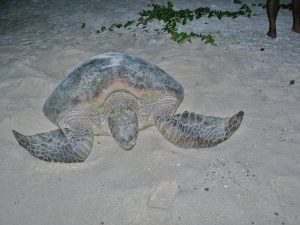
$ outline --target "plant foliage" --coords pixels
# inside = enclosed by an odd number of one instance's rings
[[[199,38],[203,43],[215,45],[214,37],[212,35],[192,32],[185,32],[179,31],[179,25],[186,25],[188,21],[191,21],[195,19],[199,19],[204,16],[206,16],[209,18],[216,17],[220,20],[224,17],[229,17],[234,19],[240,16],[245,16],[250,17],[252,13],[251,9],[248,5],[243,3],[239,0],[234,0],[233,3],[240,5],[239,10],[235,11],[212,10],[208,7],[200,7],[194,10],[188,9],[176,10],[174,9],[172,1],[168,0],[167,5],[152,4],[152,8],[148,10],[144,10],[138,14],[141,16],[135,20],[129,20],[124,24],[120,24],[112,23],[109,27],[103,26],[97,31],[98,34],[107,30],[112,31],[116,29],[122,28],[131,29],[132,26],[141,26],[143,30],[147,27],[148,23],[155,21],[159,21],[163,23],[161,30],[170,34],[172,40],[179,43],[190,42],[192,38]]]

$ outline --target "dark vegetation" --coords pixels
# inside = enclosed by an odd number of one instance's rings
[[[171,39],[179,43],[190,42],[192,38],[198,38],[206,44],[210,44],[215,45],[214,37],[210,34],[204,33],[189,32],[179,31],[179,26],[184,26],[190,21],[206,16],[209,18],[214,17],[218,18],[220,20],[224,17],[228,17],[234,19],[240,16],[244,16],[249,17],[252,15],[252,9],[248,5],[244,3],[240,0],[233,0],[233,3],[239,5],[239,9],[237,11],[233,11],[213,10],[208,7],[200,7],[194,10],[188,9],[175,10],[172,1],[168,0],[167,5],[152,4],[152,8],[147,10],[143,10],[139,13],[139,17],[134,20],[130,20],[123,24],[121,23],[114,23],[109,26],[102,26],[96,33],[101,33],[107,31],[113,31],[116,29],[124,28],[130,30],[134,26],[142,29],[147,31],[147,25],[152,22],[156,22],[158,21],[162,23],[162,28],[155,31],[161,30],[170,34]],[[280,8],[285,9],[291,9],[291,4],[280,4]],[[252,6],[256,6],[265,8],[266,4],[259,3],[261,4],[252,4]]]

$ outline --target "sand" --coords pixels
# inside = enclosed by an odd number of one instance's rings
[[[72,1],[37,0],[1,2],[0,10],[0,213],[0,225],[102,225],[244,225],[248,224],[273,225],[300,225],[300,63],[299,59],[300,45],[300,35],[291,31],[292,14],[288,11],[280,11],[277,23],[278,37],[275,41],[266,36],[268,25],[265,9],[254,8],[256,16],[221,20],[204,18],[187,24],[186,30],[207,31],[215,35],[218,46],[205,45],[197,40],[181,45],[171,41],[167,34],[152,32],[159,24],[151,25],[148,33],[138,29],[134,32],[123,30],[99,34],[95,32],[100,26],[115,22],[124,22],[137,16],[139,12],[153,2],[160,3],[164,1],[96,1]],[[90,57],[108,51],[125,51],[154,63],[169,73],[185,87],[185,98],[177,112],[187,110],[209,115],[227,117],[241,110],[245,111],[244,120],[239,130],[227,141],[211,149],[187,150],[174,146],[162,137],[155,127],[140,132],[136,147],[130,151],[124,151],[109,137],[95,137],[93,151],[84,163],[76,164],[49,163],[36,159],[18,145],[11,132],[12,128],[26,135],[49,131],[56,128],[42,114],[43,103],[57,85],[73,68]],[[214,8],[231,9],[237,8],[229,1],[188,1],[174,0],[175,8],[193,8],[206,5]],[[296,81],[291,86],[290,80]]]

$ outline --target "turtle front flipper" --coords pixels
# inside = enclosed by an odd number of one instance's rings
[[[13,134],[21,146],[34,156],[40,159],[51,162],[63,162],[67,163],[78,162],[83,162],[87,157],[90,153],[93,145],[93,134],[91,128],[83,128],[78,126],[74,130],[70,130],[64,132],[60,129],[52,131],[46,133],[42,133],[30,136],[26,136],[19,133],[13,130]],[[68,133],[68,137],[65,136],[65,133]]]
[[[244,112],[241,111],[230,118],[223,118],[208,116],[203,115],[185,111],[181,114],[166,118],[167,117],[157,117],[156,124],[159,130],[164,137],[172,143],[180,147],[189,148],[201,148],[212,147],[224,141],[230,137],[239,127],[241,123],[243,118]]]
[[[131,149],[135,146],[139,128],[137,115],[136,114],[133,110],[125,106],[116,106],[111,112],[108,117],[108,128],[112,136],[118,144],[121,147],[126,150],[130,150]]]

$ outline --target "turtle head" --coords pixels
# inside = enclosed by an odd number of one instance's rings
[[[121,147],[126,150],[130,150],[131,149],[135,146],[138,133],[138,119],[136,113],[129,108],[127,107],[117,107],[116,109],[112,110],[112,111],[108,117],[108,125],[110,132],[112,136],[118,144]]]

